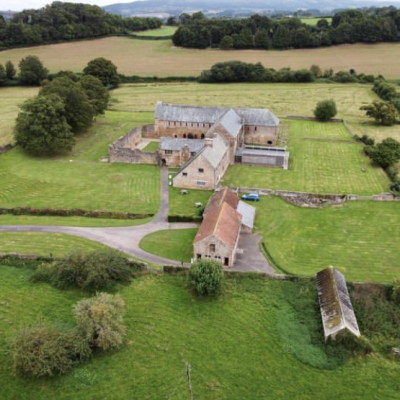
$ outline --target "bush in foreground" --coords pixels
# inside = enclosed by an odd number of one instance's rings
[[[330,99],[331,100],[325,100],[318,102],[314,111],[314,114],[317,119],[323,121],[327,121],[335,116],[336,116],[337,112],[336,104],[334,100]]]
[[[35,282],[46,281],[59,289],[78,288],[93,291],[105,289],[109,289],[119,283],[124,284],[130,283],[132,276],[132,269],[125,258],[114,251],[101,249],[88,254],[77,252],[70,255],[50,265],[40,265],[30,279]]]
[[[41,324],[24,328],[18,333],[13,342],[13,367],[15,372],[21,375],[35,377],[50,376],[67,372],[77,363],[91,355],[91,350],[87,342],[74,330],[67,332],[62,332],[54,327]]]
[[[95,297],[88,299],[81,300],[74,308],[74,314],[76,321],[83,336],[92,348],[100,348],[104,350],[112,348],[117,348],[121,346],[126,332],[123,322],[123,315],[125,311],[125,304],[121,297],[117,295],[112,295],[105,293],[98,293]]]
[[[224,277],[223,269],[221,264],[215,261],[211,260],[199,260],[193,263],[188,273],[188,280],[189,284],[193,287],[198,294],[203,295],[215,295],[219,293],[223,287]]]

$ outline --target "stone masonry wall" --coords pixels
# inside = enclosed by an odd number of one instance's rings
[[[245,126],[244,139],[245,143],[258,144],[265,144],[272,145],[276,144],[278,127],[254,126]]]

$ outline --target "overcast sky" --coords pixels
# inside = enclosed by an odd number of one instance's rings
[[[41,8],[48,4],[52,4],[53,0],[0,0],[0,10],[5,10],[20,11],[24,9],[36,9]],[[102,6],[119,3],[129,3],[138,0],[76,0],[66,0],[64,2],[93,4],[94,5]]]

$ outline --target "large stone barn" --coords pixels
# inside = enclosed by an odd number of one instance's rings
[[[238,130],[234,134],[236,137],[236,145],[241,146],[244,142],[254,144],[274,145],[276,143],[278,130],[280,122],[278,118],[270,111],[266,109],[237,108],[210,107],[186,105],[174,105],[158,101],[156,106],[155,117],[155,131],[159,137],[169,137],[195,139],[204,139],[211,128],[221,130],[229,130],[231,135],[233,130]]]
[[[323,324],[325,340],[330,337],[334,338],[341,332],[347,331],[359,337],[360,333],[356,318],[350,298],[344,276],[338,271],[334,267],[330,266],[316,274],[316,281],[321,314]]]
[[[242,230],[248,231],[252,229],[254,221],[255,209],[239,200],[236,194],[227,188],[216,192],[211,196],[203,215],[203,221],[193,242],[194,259],[212,259],[221,262],[224,267],[231,267],[235,263],[237,247],[240,236]]]

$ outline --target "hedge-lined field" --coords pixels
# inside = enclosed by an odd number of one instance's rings
[[[61,400],[128,399],[174,399],[185,400],[189,398],[186,364],[190,363],[194,399],[210,400],[221,399],[312,399],[329,400],[333,398],[354,399],[368,399],[373,392],[376,398],[393,399],[397,396],[400,367],[397,363],[378,353],[365,357],[343,358],[340,351],[328,353],[323,343],[323,336],[314,283],[275,281],[241,275],[228,279],[224,293],[219,300],[197,298],[191,294],[186,285],[185,276],[147,275],[134,280],[132,284],[119,290],[126,304],[127,342],[121,349],[103,356],[99,355],[65,375],[46,379],[32,380],[15,377],[10,371],[11,357],[6,353],[7,341],[22,323],[33,323],[41,316],[44,321],[66,327],[72,324],[72,306],[86,295],[79,291],[59,291],[46,284],[33,284],[28,281],[31,270],[1,265],[0,294],[0,380],[2,400],[44,400],[57,398]]]
[[[16,66],[22,58],[28,55],[37,55],[51,72],[55,73],[61,70],[70,70],[80,73],[89,61],[98,57],[104,57],[113,61],[120,73],[127,75],[154,76],[198,76],[203,69],[208,69],[217,62],[236,60],[255,63],[260,62],[266,67],[277,69],[287,67],[294,69],[308,68],[314,64],[320,65],[322,69],[347,70],[352,67],[358,72],[362,72],[366,74],[381,74],[388,78],[395,79],[400,77],[400,66],[398,62],[400,54],[400,44],[396,43],[362,44],[351,44],[313,49],[302,49],[279,51],[251,50],[233,50],[227,51],[216,49],[203,50],[173,47],[171,40],[148,41],[123,37],[110,37],[99,39],[8,50],[0,52],[0,63],[3,64],[10,59]]]
[[[281,199],[273,197],[262,197],[257,206],[255,226],[257,231],[262,236],[267,248],[280,267],[289,272],[295,274],[312,276],[319,270],[332,265],[345,274],[347,280],[354,281],[391,282],[395,279],[400,277],[400,261],[397,250],[400,245],[400,231],[396,228],[400,223],[400,203],[371,202],[371,201],[346,203],[343,207],[329,207],[325,209],[308,209],[290,205]]]
[[[358,194],[369,195],[385,192],[389,190],[389,180],[381,168],[372,166],[370,159],[363,154],[362,146],[354,141],[342,123],[321,123],[310,121],[285,121],[289,126],[289,171],[278,168],[267,168],[259,166],[236,165],[230,166],[224,177],[224,184],[243,187],[288,190],[316,193]]]

